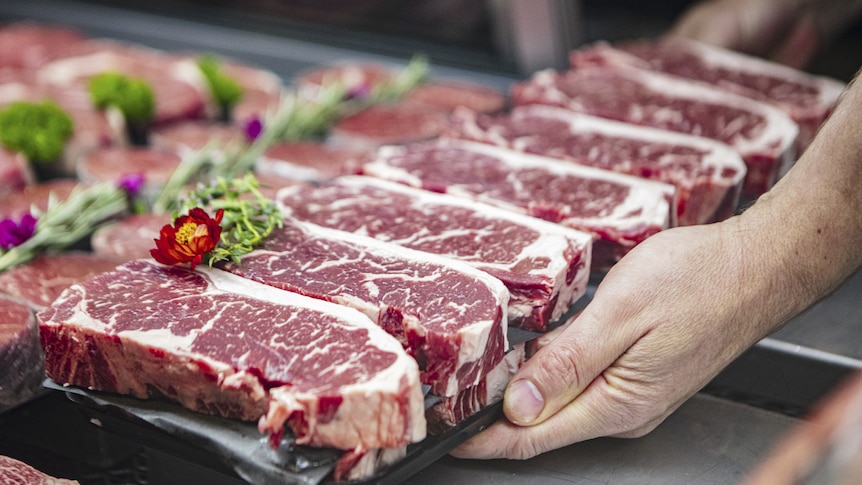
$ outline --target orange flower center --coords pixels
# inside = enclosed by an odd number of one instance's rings
[[[181,245],[186,245],[196,234],[199,225],[193,222],[185,222],[176,232],[176,242]]]

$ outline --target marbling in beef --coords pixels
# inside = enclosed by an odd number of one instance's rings
[[[476,141],[520,151],[669,183],[676,187],[676,215],[678,224],[687,225],[713,222],[727,218],[736,211],[746,167],[739,155],[727,145],[710,139],[618,122],[546,105],[528,105],[517,107],[505,115],[491,116],[480,114],[470,110],[458,110],[453,114],[447,136]]]
[[[90,239],[90,245],[93,253],[98,256],[123,262],[150,257],[150,250],[156,247],[154,240],[159,238],[162,227],[173,222],[169,215],[165,214],[144,213],[131,215],[121,220],[104,225],[95,230]]]
[[[488,406],[502,399],[506,388],[511,379],[525,361],[525,344],[521,343],[514,346],[512,350],[507,353],[497,366],[488,373],[480,383],[464,390],[457,395],[444,398],[429,408],[426,413],[429,434],[436,435],[444,433]]]
[[[529,79],[513,86],[512,98],[517,105],[536,104],[547,104],[610,119],[715,139],[728,144],[738,151],[747,165],[747,172],[743,187],[743,196],[755,197],[768,190],[796,159],[795,145],[799,131],[798,125],[783,111],[772,105],[666,74],[625,66],[589,66],[561,72],[547,70],[536,73]]]
[[[78,485],[78,481],[53,477],[21,461],[8,456],[0,455],[0,483],[8,485]]]
[[[674,187],[667,184],[469,141],[447,139],[419,144],[385,147],[378,151],[376,159],[362,166],[363,173],[416,187],[467,198],[543,219],[594,235],[592,268],[602,268],[610,266],[637,244],[654,234],[675,224]]]
[[[29,262],[12,268],[0,274],[0,294],[6,294],[20,301],[26,302],[33,310],[40,310],[49,306],[67,287],[101,273],[113,269],[119,262],[112,258],[99,256],[86,252],[66,252],[57,254],[45,254]]]
[[[240,264],[226,263],[224,268],[240,276],[269,285],[354,308],[362,312],[399,340],[419,364],[422,380],[436,395],[451,396],[482,381],[485,375],[499,363],[508,347],[506,311],[509,296],[505,286],[499,280],[462,262],[357,235],[287,218],[282,228],[277,228],[259,248],[243,257]]]
[[[163,266],[149,260],[137,260],[69,288],[46,310],[39,313],[40,337],[46,357],[46,372],[55,382],[145,398],[166,397],[192,410],[243,420],[259,420],[259,428],[270,435],[270,443],[278,446],[287,425],[294,434],[296,443],[345,449],[400,447],[423,439],[427,430],[417,364],[403,349],[398,341],[356,310],[291,293],[235,276],[226,271]]]
[[[480,113],[491,114],[502,112],[507,107],[507,98],[503,92],[487,86],[459,81],[433,80],[421,83],[411,89],[404,95],[403,100],[408,103],[415,103],[449,113],[458,108],[466,108]]]
[[[155,103],[155,110],[152,122],[154,126],[183,120],[204,118],[206,111],[206,98],[197,88],[183,76],[182,59],[157,50],[131,44],[101,39],[89,39],[81,43],[68,55],[54,60],[39,69],[39,82],[63,88],[87,86],[91,78],[105,72],[117,72],[132,77],[145,79],[152,89]]]
[[[500,279],[510,291],[508,314],[510,325],[535,330],[543,330],[566,311],[572,303],[584,294],[590,270],[592,239],[588,234],[535,218],[465,199],[412,188],[380,179],[355,177],[340,177],[320,186],[297,185],[280,189],[275,200],[285,214],[321,225],[372,237],[407,247],[464,261]]]
[[[800,126],[797,151],[801,153],[808,145],[821,124],[831,112],[846,84],[833,79],[810,74],[760,57],[756,57],[683,38],[666,38],[659,40],[636,40],[613,43],[601,42],[573,51],[569,56],[573,67],[595,64],[614,65],[627,65],[661,72],[710,85],[717,88],[776,105],[787,112]]]

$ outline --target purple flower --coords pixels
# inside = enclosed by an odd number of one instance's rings
[[[145,182],[145,175],[142,173],[131,173],[129,174],[125,174],[121,176],[117,183],[117,187],[125,191],[127,195],[130,199],[134,199],[139,193]]]
[[[35,231],[37,219],[27,211],[22,215],[20,222],[16,223],[14,219],[8,218],[0,220],[0,247],[5,251],[20,245],[32,237]]]
[[[368,82],[362,82],[351,87],[345,94],[345,100],[363,99],[371,93],[371,88]]]
[[[246,122],[244,128],[246,137],[249,142],[254,142],[259,136],[262,132],[263,128],[263,124],[259,117],[254,116],[247,121]]]

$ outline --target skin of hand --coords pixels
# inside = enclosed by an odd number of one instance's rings
[[[768,192],[742,214],[714,224],[674,228],[659,233],[637,246],[610,270],[581,314],[523,365],[506,390],[503,409],[506,417],[453,450],[455,457],[524,459],[576,442],[602,436],[639,437],[651,431],[744,350],[831,291],[862,264],[862,128],[862,86],[854,83],[845,93],[836,110],[795,166]]]
[[[844,30],[862,11],[862,2],[855,0],[708,0],[696,4],[682,14],[667,35],[687,37],[707,43],[763,57],[797,68],[804,68],[818,51]]]

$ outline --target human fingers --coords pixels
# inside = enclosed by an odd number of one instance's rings
[[[683,402],[684,398],[676,399],[667,404],[655,405],[650,397],[638,395],[636,382],[627,382],[624,374],[611,369],[595,380],[577,397],[558,412],[543,422],[532,426],[519,426],[504,419],[499,421],[453,450],[450,455],[458,458],[481,459],[525,459],[578,442],[604,436],[611,436],[623,438],[634,438],[642,436],[653,430]]]
[[[723,287],[714,277],[728,275],[724,269],[727,262],[717,249],[719,225],[672,229],[655,236],[638,246],[608,272],[590,303],[570,325],[531,357],[514,378],[504,398],[504,411],[510,422],[496,425],[457,451],[458,456],[485,457],[525,457],[570,443],[599,436],[640,436],[651,430],[709,379],[733,354],[727,351],[737,346],[725,342],[737,338],[737,332],[726,328],[728,307],[715,301],[703,301],[703,295]],[[732,279],[725,293],[734,291],[736,278]]]
[[[540,424],[564,407],[583,391],[597,376],[616,360],[618,356],[628,348],[636,338],[634,333],[599,320],[589,307],[556,337],[529,359],[515,375],[506,390],[503,409],[506,416],[512,423],[522,426]]]

